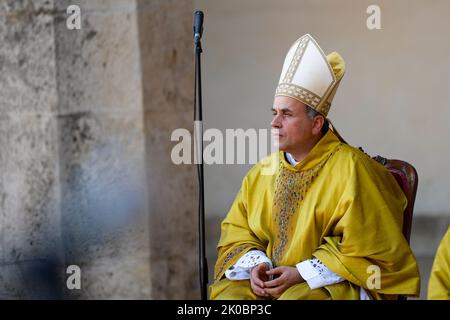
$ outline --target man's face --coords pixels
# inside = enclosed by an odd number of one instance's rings
[[[272,109],[273,113],[273,119],[271,123],[272,128],[278,129],[278,135],[275,135],[275,140],[279,145],[279,149],[286,152],[293,153],[300,148],[307,146],[309,146],[314,139],[314,121],[307,116],[305,104],[293,98],[282,96],[277,96],[274,100],[274,104]]]

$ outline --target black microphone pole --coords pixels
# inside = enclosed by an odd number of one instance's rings
[[[202,52],[201,43],[201,39],[203,31],[203,11],[196,11],[194,18],[194,35],[195,57],[195,87],[194,110],[195,138],[197,166],[199,186],[199,201],[198,222],[199,244],[199,268],[200,276],[201,300],[207,300],[208,270],[205,252],[205,222],[204,189],[203,153],[203,139],[202,116],[202,102],[201,79],[201,72],[200,55]]]

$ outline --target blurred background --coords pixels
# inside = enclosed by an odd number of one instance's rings
[[[193,12],[201,9],[205,13],[202,62],[204,129],[269,129],[273,96],[287,49],[305,32],[313,35],[325,52],[337,51],[346,59],[347,70],[328,116],[348,142],[370,154],[408,161],[418,170],[419,178],[411,239],[412,248],[418,259],[422,278],[421,298],[425,298],[429,273],[438,243],[450,224],[447,169],[450,153],[445,141],[450,134],[447,124],[450,114],[446,101],[449,91],[450,61],[447,57],[450,3],[445,0],[401,0],[389,1],[333,0],[231,0],[227,1],[211,0],[0,0],[0,192],[0,298],[139,299],[199,299],[197,248],[197,179],[195,165],[173,165],[170,156],[175,143],[169,138],[176,128],[193,129],[194,57],[192,36]],[[205,165],[207,236],[207,251],[211,281],[221,223],[228,210],[250,165],[223,165]],[[69,289],[66,284],[69,265],[78,265],[81,271],[81,289]],[[74,4],[80,7],[81,29],[69,29],[67,7]],[[367,8],[374,4],[380,7],[381,29],[369,29]]]

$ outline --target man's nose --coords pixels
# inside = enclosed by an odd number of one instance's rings
[[[275,115],[272,120],[271,123],[271,127],[275,128],[279,128],[281,127],[281,123],[278,115]]]

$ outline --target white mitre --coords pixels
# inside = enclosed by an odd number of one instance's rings
[[[328,113],[333,99],[340,82],[345,72],[345,63],[343,59],[336,51],[326,56],[315,40],[311,35],[307,34],[297,40],[290,48],[285,59],[278,86],[277,85],[275,96],[288,96],[298,100],[312,108],[326,117]]]

